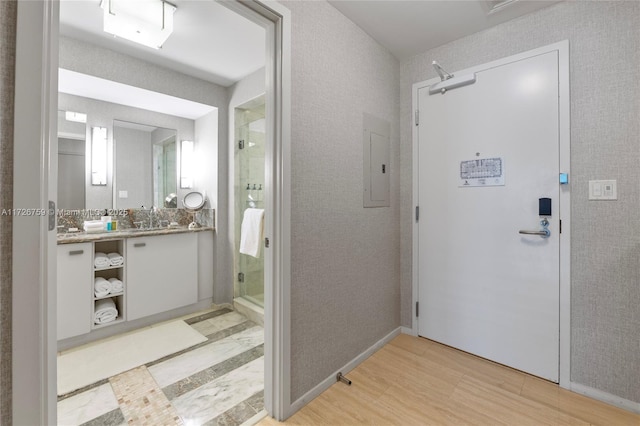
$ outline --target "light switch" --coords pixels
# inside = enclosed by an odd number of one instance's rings
[[[589,200],[617,200],[617,180],[593,180],[589,182]]]
[[[118,192],[119,198],[124,199],[128,198],[128,191],[124,190],[121,190]]]

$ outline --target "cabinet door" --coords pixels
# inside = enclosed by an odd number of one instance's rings
[[[197,265],[197,235],[193,233],[184,234],[143,237],[127,239],[127,262],[126,275],[127,319],[132,320],[177,308],[197,302],[198,287],[197,278],[198,274]]]
[[[92,243],[83,243],[79,244],[66,244],[57,246],[57,339],[59,340],[83,334],[90,332],[91,321],[92,287],[93,283],[92,274]]]

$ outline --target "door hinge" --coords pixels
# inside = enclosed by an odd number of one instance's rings
[[[270,243],[269,238],[265,238],[265,243],[264,241],[265,247],[265,248],[269,248]]]
[[[245,279],[245,276],[243,272],[239,272],[238,275],[238,282],[243,283]]]
[[[417,300],[416,305],[416,317],[419,317],[419,303]]]
[[[57,217],[56,212],[56,203],[53,201],[49,201],[48,204],[49,209],[48,214],[49,212],[48,219],[48,230],[51,231],[55,229],[56,229],[56,221]]]
[[[559,233],[562,233],[562,220],[559,220]]]
[[[419,206],[416,206],[415,209],[415,219],[417,223],[419,220]]]
[[[415,125],[418,126],[419,124],[419,110],[416,110],[415,113]]]
[[[238,145],[239,150],[241,150],[245,148],[245,141],[243,140],[239,140]]]

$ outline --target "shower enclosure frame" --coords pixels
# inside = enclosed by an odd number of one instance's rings
[[[233,206],[234,230],[234,302],[238,299],[244,299],[257,308],[264,308],[264,250],[257,259],[239,252],[241,229],[244,211],[248,208],[257,208],[264,209],[264,196],[265,176],[264,169],[266,133],[260,134],[265,129],[252,130],[252,124],[266,120],[265,93],[256,96],[241,100],[230,105],[229,117],[230,121],[229,129],[230,139],[230,164],[233,164],[233,183],[233,198],[233,202],[228,203]],[[258,286],[262,297],[261,301],[257,292]]]
[[[59,3],[55,1],[19,1],[17,7],[15,67],[13,207],[54,213],[13,218],[12,275],[13,288],[11,316],[13,335],[21,337],[11,339],[13,379],[10,388],[12,405],[12,419],[14,424],[53,424],[57,423],[56,366],[56,244],[55,205],[51,200],[57,200],[57,168],[52,156],[57,155],[57,124]],[[266,155],[265,206],[270,213],[265,223],[265,234],[270,241],[270,247],[265,252],[265,390],[265,406],[269,414],[279,420],[289,417],[293,410],[290,397],[290,215],[291,51],[291,13],[286,7],[269,0],[219,2],[265,28],[267,36],[266,75],[267,109],[271,112],[267,128],[269,139]]]

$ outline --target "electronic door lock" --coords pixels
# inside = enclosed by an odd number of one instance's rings
[[[539,216],[551,216],[552,214],[552,202],[551,198],[539,198]]]

